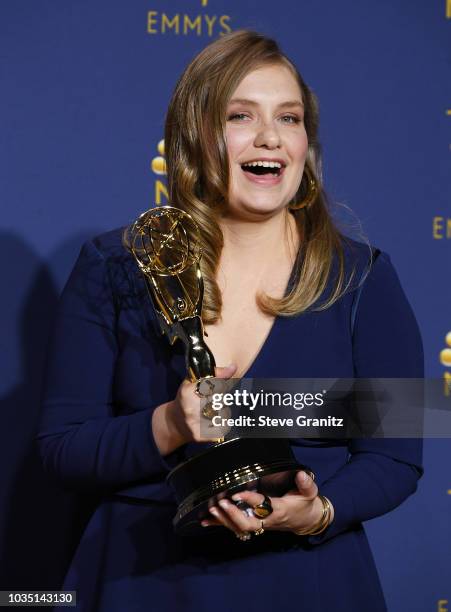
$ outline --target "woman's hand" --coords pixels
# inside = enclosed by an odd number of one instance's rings
[[[323,505],[318,496],[318,487],[309,475],[305,471],[301,471],[296,474],[295,480],[296,488],[279,498],[275,497],[271,498],[273,511],[267,518],[263,519],[264,530],[296,531],[314,526],[320,519],[323,513]],[[245,532],[253,533],[262,527],[262,520],[253,516],[249,516],[230,501],[225,499],[219,501],[218,506],[210,508],[212,518],[201,522],[203,526],[223,525],[238,534]],[[264,496],[260,493],[249,491],[244,491],[231,496],[234,501],[243,500],[251,506],[255,506],[263,502]],[[331,522],[335,512],[331,503]]]
[[[201,436],[201,419],[204,423],[202,429],[205,433],[209,421],[203,417],[201,408],[203,400],[195,393],[196,384],[184,379],[179,388],[175,399],[159,406],[152,413],[152,428],[155,441],[162,455],[166,455],[185,443],[192,442],[205,442],[215,440],[226,433],[216,428],[212,428],[210,437]],[[233,376],[236,370],[235,364],[229,366],[216,368],[216,379],[227,380]],[[223,392],[222,388],[216,392]]]

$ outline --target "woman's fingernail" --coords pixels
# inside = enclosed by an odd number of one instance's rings
[[[301,474],[301,478],[305,483],[308,479],[308,476],[306,472],[302,472]]]
[[[240,495],[238,494],[236,494],[232,496],[232,499],[237,502],[242,501],[242,499]]]
[[[209,509],[210,513],[211,513],[216,516],[217,514],[218,516],[218,509],[216,507],[212,507]]]
[[[230,504],[228,500],[224,499],[223,499],[218,502],[221,507],[226,509],[229,508]]]
[[[201,524],[203,527],[207,527],[211,524],[208,521],[204,520],[202,522],[201,520]]]

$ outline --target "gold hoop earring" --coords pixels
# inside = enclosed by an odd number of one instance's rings
[[[307,179],[308,188],[306,197],[300,202],[288,205],[289,210],[299,210],[309,206],[313,203],[316,198],[318,194],[318,186],[316,181],[307,165],[305,165],[304,169],[304,173]]]

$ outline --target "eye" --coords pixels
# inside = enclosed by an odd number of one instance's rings
[[[246,114],[242,113],[236,113],[229,115],[227,119],[228,121],[233,120],[241,121],[242,120],[249,117]]]
[[[286,115],[281,118],[283,123],[292,124],[297,124],[301,123],[302,119],[300,117],[291,115]]]

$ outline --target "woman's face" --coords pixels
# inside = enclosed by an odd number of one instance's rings
[[[230,167],[229,206],[232,212],[249,215],[274,213],[286,207],[298,190],[302,177],[308,146],[308,141],[303,119],[304,109],[299,85],[288,68],[282,65],[270,65],[252,71],[242,80],[234,92],[227,107],[226,136]]]

